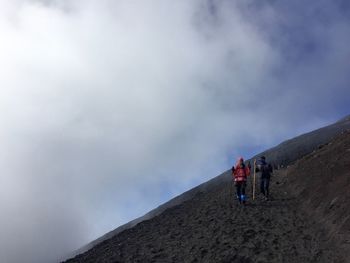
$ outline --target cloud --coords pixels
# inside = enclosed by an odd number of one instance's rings
[[[305,7],[301,0],[290,3],[247,1],[243,4],[236,1],[153,1],[149,2],[129,1],[40,1],[19,0],[15,1],[0,1],[0,32],[3,38],[0,44],[0,122],[1,168],[0,183],[1,233],[0,260],[6,262],[52,262],[105,232],[146,212],[155,206],[226,169],[239,153],[247,155],[271,146],[283,139],[319,126],[348,113],[349,30],[346,8],[338,3],[316,1]]]

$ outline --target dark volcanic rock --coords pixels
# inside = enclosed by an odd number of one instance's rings
[[[326,230],[328,242],[342,250],[342,255],[345,255],[350,263],[350,131],[341,135],[316,151],[297,161],[295,164],[284,171],[288,184],[292,189],[291,193],[300,199],[300,204],[304,211]]]
[[[277,170],[273,175],[271,190],[272,196],[271,201],[263,201],[259,195],[256,201],[249,200],[246,206],[239,205],[234,199],[234,192],[227,173],[198,188],[187,193],[187,198],[183,198],[176,205],[164,208],[162,212],[101,242],[88,251],[66,262],[349,262],[350,236],[350,198],[350,173],[350,132],[343,132],[343,134],[301,159],[286,169]],[[248,185],[248,196],[252,185]]]
[[[350,115],[333,124],[309,133],[305,134],[284,142],[252,158],[253,159],[263,154],[267,156],[268,160],[277,166],[286,166],[317,149],[331,140],[336,136],[349,129],[350,129]],[[103,241],[108,239],[123,231],[132,227],[145,220],[148,220],[162,213],[167,209],[180,204],[187,200],[192,199],[196,194],[205,192],[214,187],[230,182],[231,178],[230,171],[227,171],[222,174],[178,196],[167,202],[143,216],[123,225],[95,240],[72,254],[72,256],[85,252]]]

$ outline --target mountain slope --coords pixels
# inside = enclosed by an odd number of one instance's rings
[[[325,127],[321,128],[286,141],[280,144],[253,157],[256,158],[260,155],[265,155],[269,161],[275,164],[275,166],[286,166],[317,149],[319,145],[322,145],[327,143],[342,132],[350,128],[350,114],[335,123]]]
[[[300,198],[300,207],[311,217],[326,230],[326,238],[330,244],[334,245],[345,252],[346,257],[350,262],[350,178],[350,131],[347,131],[326,145],[320,146],[318,150],[306,156],[284,171],[284,176],[286,176],[288,185],[293,196]]]
[[[205,199],[213,193],[217,197],[216,204],[226,203],[229,195],[230,187],[230,172],[226,172],[221,175],[185,193],[173,199],[142,217],[130,222],[124,226],[120,227],[113,231],[98,239],[81,249],[75,254],[78,254],[94,247],[93,251],[98,247],[97,244],[103,242],[114,237],[113,239],[139,227],[139,225],[147,224],[150,221],[159,217],[164,217],[167,212],[171,208],[176,209],[189,203],[192,203],[192,207],[197,207],[199,205],[193,205],[194,202],[199,198]],[[310,133],[298,137],[283,143],[263,153],[267,156],[278,166],[290,164],[306,154],[313,152],[321,145],[329,142],[333,137],[347,129],[350,129],[350,118],[349,116],[334,124]],[[276,207],[281,206],[289,207],[289,200],[283,201],[283,205],[279,204],[275,199]],[[279,189],[276,193],[276,198],[284,198]],[[191,207],[187,207],[184,211],[188,209],[189,213],[192,213]],[[228,213],[233,211],[229,210],[223,217],[226,218]],[[220,192],[222,189],[226,189],[224,193]],[[77,262],[82,262],[76,257]],[[184,222],[189,222],[184,219]],[[261,212],[259,209],[257,213]],[[141,222],[141,224],[136,225]],[[223,222],[215,222],[219,223]]]
[[[250,200],[248,205],[244,207],[235,202],[231,184],[219,184],[203,192],[199,192],[191,199],[166,210],[161,214],[143,222],[99,244],[92,249],[67,262],[347,262],[350,236],[350,221],[348,212],[350,208],[349,194],[350,180],[350,133],[346,132],[311,154],[301,159],[287,169],[278,170],[274,174],[272,188],[272,200],[266,202],[259,198],[255,201]],[[333,179],[329,183],[329,172],[323,167],[336,168],[332,174]]]

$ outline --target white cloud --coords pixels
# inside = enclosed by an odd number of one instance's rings
[[[291,68],[282,49],[284,43],[275,45],[269,41],[276,31],[262,30],[257,22],[273,20],[282,23],[274,8],[269,6],[253,20],[246,16],[243,9],[234,2],[224,1],[212,6],[201,1],[109,1],[0,1],[0,33],[3,37],[0,43],[0,146],[0,206],[2,212],[0,246],[1,262],[48,262],[144,212],[170,197],[213,176],[227,168],[231,159],[248,147],[264,147],[277,142],[283,138],[316,126],[329,120],[334,112],[322,117],[322,113],[316,113],[328,99],[329,89],[324,83],[330,82],[346,74],[347,65],[339,54],[336,60],[331,54],[348,52],[348,47],[332,40],[324,62],[312,69],[319,75],[329,72],[326,79],[310,76],[309,62],[299,68]],[[342,39],[342,32],[348,32],[348,26],[339,27],[332,24],[326,34]],[[310,94],[316,91],[326,95],[318,97],[320,103],[309,101]],[[340,71],[329,71],[328,60],[334,66],[341,65]],[[311,89],[300,98],[300,91],[307,86]],[[339,84],[338,90],[344,92],[344,81]],[[299,118],[302,111],[304,119]]]

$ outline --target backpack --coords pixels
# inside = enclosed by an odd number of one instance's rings
[[[261,173],[263,178],[264,177],[270,177],[272,170],[272,166],[270,164],[264,163],[262,163],[258,165],[259,170]]]

